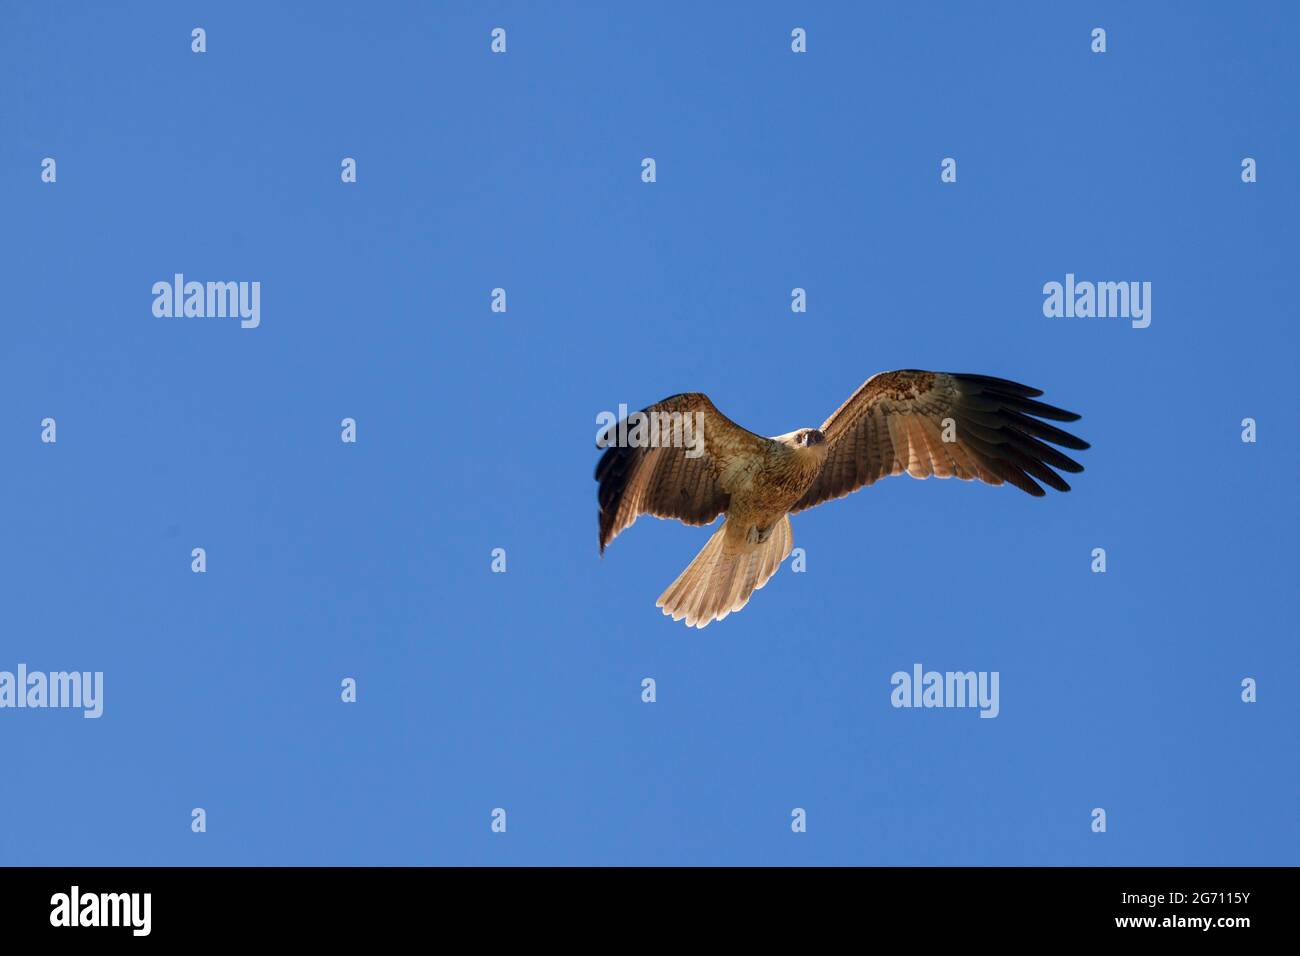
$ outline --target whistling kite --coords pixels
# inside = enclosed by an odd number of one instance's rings
[[[789,515],[850,493],[881,478],[905,472],[913,477],[976,479],[995,486],[1008,482],[1036,497],[1046,494],[1036,480],[1064,493],[1071,488],[1054,470],[1081,473],[1082,466],[1046,443],[1083,451],[1089,443],[1040,420],[1075,421],[1081,416],[1034,400],[1042,391],[997,377],[900,369],[871,376],[819,429],[805,428],[767,439],[728,420],[703,393],[678,394],[643,410],[640,421],[653,412],[700,423],[704,440],[693,448],[664,441],[617,444],[634,415],[603,431],[597,445],[606,448],[597,465],[600,552],[642,513],[703,526],[725,513],[725,520],[698,555],[656,601],[666,615],[700,628],[744,607],[753,591],[764,586],[793,548]]]

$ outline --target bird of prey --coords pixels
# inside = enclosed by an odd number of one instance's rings
[[[597,464],[600,552],[642,513],[702,526],[725,514],[725,520],[697,556],[656,601],[665,614],[699,629],[745,607],[755,589],[762,588],[793,549],[790,515],[843,496],[889,475],[973,479],[995,486],[1007,482],[1038,498],[1046,494],[1038,481],[1062,493],[1071,489],[1057,472],[1081,473],[1083,467],[1051,445],[1084,451],[1090,444],[1044,421],[1074,422],[1081,416],[1035,400],[1041,390],[996,377],[906,369],[873,375],[818,428],[803,428],[767,439],[728,420],[703,393],[677,394],[607,427],[597,439],[604,451]],[[633,418],[665,423],[645,441],[645,428],[627,429]],[[686,424],[669,433],[667,422]]]

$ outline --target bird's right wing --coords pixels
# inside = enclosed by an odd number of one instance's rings
[[[691,525],[707,525],[728,508],[731,492],[758,463],[769,440],[740,427],[720,413],[704,393],[682,393],[657,403],[636,414],[658,416],[659,447],[647,447],[648,423],[637,442],[620,444],[620,435],[634,435],[635,414],[603,431],[597,445],[606,449],[596,466],[595,477],[598,482],[600,552],[641,514],[676,519]],[[681,421],[680,431],[674,431],[673,423]]]

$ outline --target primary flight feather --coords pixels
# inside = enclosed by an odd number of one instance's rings
[[[817,429],[805,428],[767,439],[730,421],[702,393],[685,393],[665,399],[637,414],[686,424],[685,434],[696,441],[617,442],[628,434],[627,419],[604,430],[597,445],[606,448],[597,465],[600,552],[642,513],[703,526],[725,513],[724,522],[693,561],[656,601],[666,615],[700,628],[744,607],[754,590],[763,587],[794,547],[789,515],[845,495],[885,477],[906,473],[915,478],[952,477],[998,485],[1008,482],[1036,497],[1045,495],[1041,483],[1064,493],[1071,488],[1057,472],[1080,473],[1083,466],[1052,446],[1084,451],[1089,443],[1047,422],[1073,422],[1081,416],[1035,400],[1042,391],[998,377],[907,369],[880,373],[869,379]]]

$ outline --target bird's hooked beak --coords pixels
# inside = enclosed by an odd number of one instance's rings
[[[801,434],[800,444],[806,447],[811,447],[825,444],[825,435],[819,429],[809,429]]]

